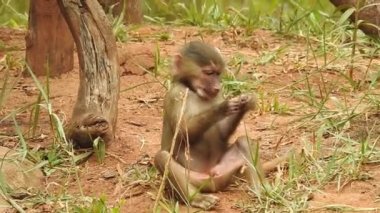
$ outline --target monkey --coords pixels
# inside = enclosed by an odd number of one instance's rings
[[[163,126],[160,151],[155,155],[154,164],[160,173],[164,173],[165,165],[169,159],[168,178],[169,182],[182,200],[192,206],[207,210],[213,208],[218,203],[219,198],[211,193],[223,190],[231,181],[234,175],[240,175],[240,171],[245,168],[241,175],[253,186],[259,191],[261,187],[265,182],[265,174],[275,169],[280,162],[284,161],[284,156],[261,165],[258,155],[258,144],[253,144],[252,140],[246,136],[239,137],[236,142],[230,145],[229,140],[244,116],[249,111],[255,109],[257,100],[253,95],[244,94],[224,100],[221,90],[221,75],[225,69],[225,64],[219,50],[201,41],[191,41],[184,46],[174,58],[171,88],[166,93],[164,100]],[[181,122],[177,125],[180,118],[182,104],[184,108]],[[178,125],[179,132],[173,143],[173,138]],[[170,153],[171,146],[174,146],[172,157]],[[184,101],[185,93],[187,93],[187,97]]]

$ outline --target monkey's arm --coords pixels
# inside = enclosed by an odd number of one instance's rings
[[[222,138],[224,141],[228,141],[229,137],[231,136],[238,126],[240,122],[246,113],[247,112],[256,108],[256,105],[257,101],[255,96],[247,95],[243,95],[233,98],[234,102],[235,101],[237,100],[240,104],[240,105],[238,113],[233,114],[220,121],[219,126],[220,133]]]
[[[180,132],[183,136],[183,138],[189,138],[190,142],[195,141],[199,138],[203,136],[203,133],[207,131],[210,127],[214,125],[220,121],[228,115],[234,112],[229,112],[235,109],[233,104],[230,104],[229,101],[224,100],[217,102],[211,102],[208,104],[199,104],[199,97],[193,91],[189,90],[183,115],[180,127]],[[181,84],[174,84],[165,97],[164,106],[166,118],[169,122],[170,128],[174,131],[177,125],[181,113],[181,109],[184,102],[183,98],[187,88]]]
[[[182,126],[183,130],[187,133],[190,140],[190,141],[195,140],[199,137],[200,137],[208,130],[213,126],[227,116],[226,115],[226,114],[228,110],[228,103],[227,101],[223,101],[223,102],[202,112],[198,114],[192,115],[190,115],[186,118],[185,118]]]
[[[186,102],[186,105],[180,126],[180,133],[182,138],[188,138],[190,142],[196,141],[203,136],[203,135],[209,128],[225,118],[228,110],[228,102],[224,101],[206,109],[197,114],[198,108],[194,109],[194,107],[197,107],[192,101],[190,97]],[[174,132],[177,127],[178,122],[181,113],[181,109],[183,102],[182,100],[169,97],[165,98],[164,106],[165,110],[164,115],[164,130],[166,126],[170,126],[170,130]]]
[[[228,140],[230,137],[235,131],[240,123],[241,120],[244,116],[247,111],[242,111],[244,112],[239,112],[238,114],[234,114],[227,117],[221,121],[220,120],[219,126],[219,130],[222,140],[228,142]]]

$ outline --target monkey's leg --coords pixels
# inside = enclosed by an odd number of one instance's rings
[[[213,195],[200,193],[203,189],[203,187],[210,188],[211,183],[211,179],[209,175],[188,170],[174,160],[172,159],[169,164],[169,168],[168,177],[169,181],[176,191],[180,196],[184,202],[190,203],[191,206],[197,207],[206,210],[213,208],[219,200],[219,198]],[[169,160],[170,156],[169,152],[165,151],[161,151],[156,154],[155,159],[155,164],[159,171],[163,174],[164,172],[166,162]]]
[[[242,176],[248,180],[249,184],[255,187],[258,192],[260,192],[262,184],[265,180],[264,174],[258,154],[257,146],[250,146],[251,140],[246,137],[240,137],[227,151],[223,156],[217,165],[212,168],[210,172],[213,177],[213,181],[215,184],[216,190],[220,190],[226,187],[227,184],[232,180],[234,175],[238,175],[239,176],[238,172],[243,166],[247,166]]]
[[[213,178],[214,186],[214,191],[219,191],[223,189],[229,184],[233,177],[237,172],[245,163],[245,161],[240,152],[238,147],[234,144],[227,150],[220,160],[217,165],[216,165],[210,170],[210,174]]]

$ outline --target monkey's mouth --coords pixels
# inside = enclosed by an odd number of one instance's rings
[[[203,99],[208,100],[209,100],[213,98],[215,98],[218,93],[214,93],[216,94],[208,92],[207,92],[203,89],[198,88],[196,91],[197,94],[199,94],[197,95]]]

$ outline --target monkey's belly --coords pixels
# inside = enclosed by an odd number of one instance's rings
[[[209,174],[210,170],[217,165],[221,158],[223,152],[220,150],[213,150],[213,152],[206,152],[203,150],[198,150],[194,148],[190,150],[190,155],[183,154],[178,160],[179,163],[186,168],[187,168],[193,171],[198,172]]]

